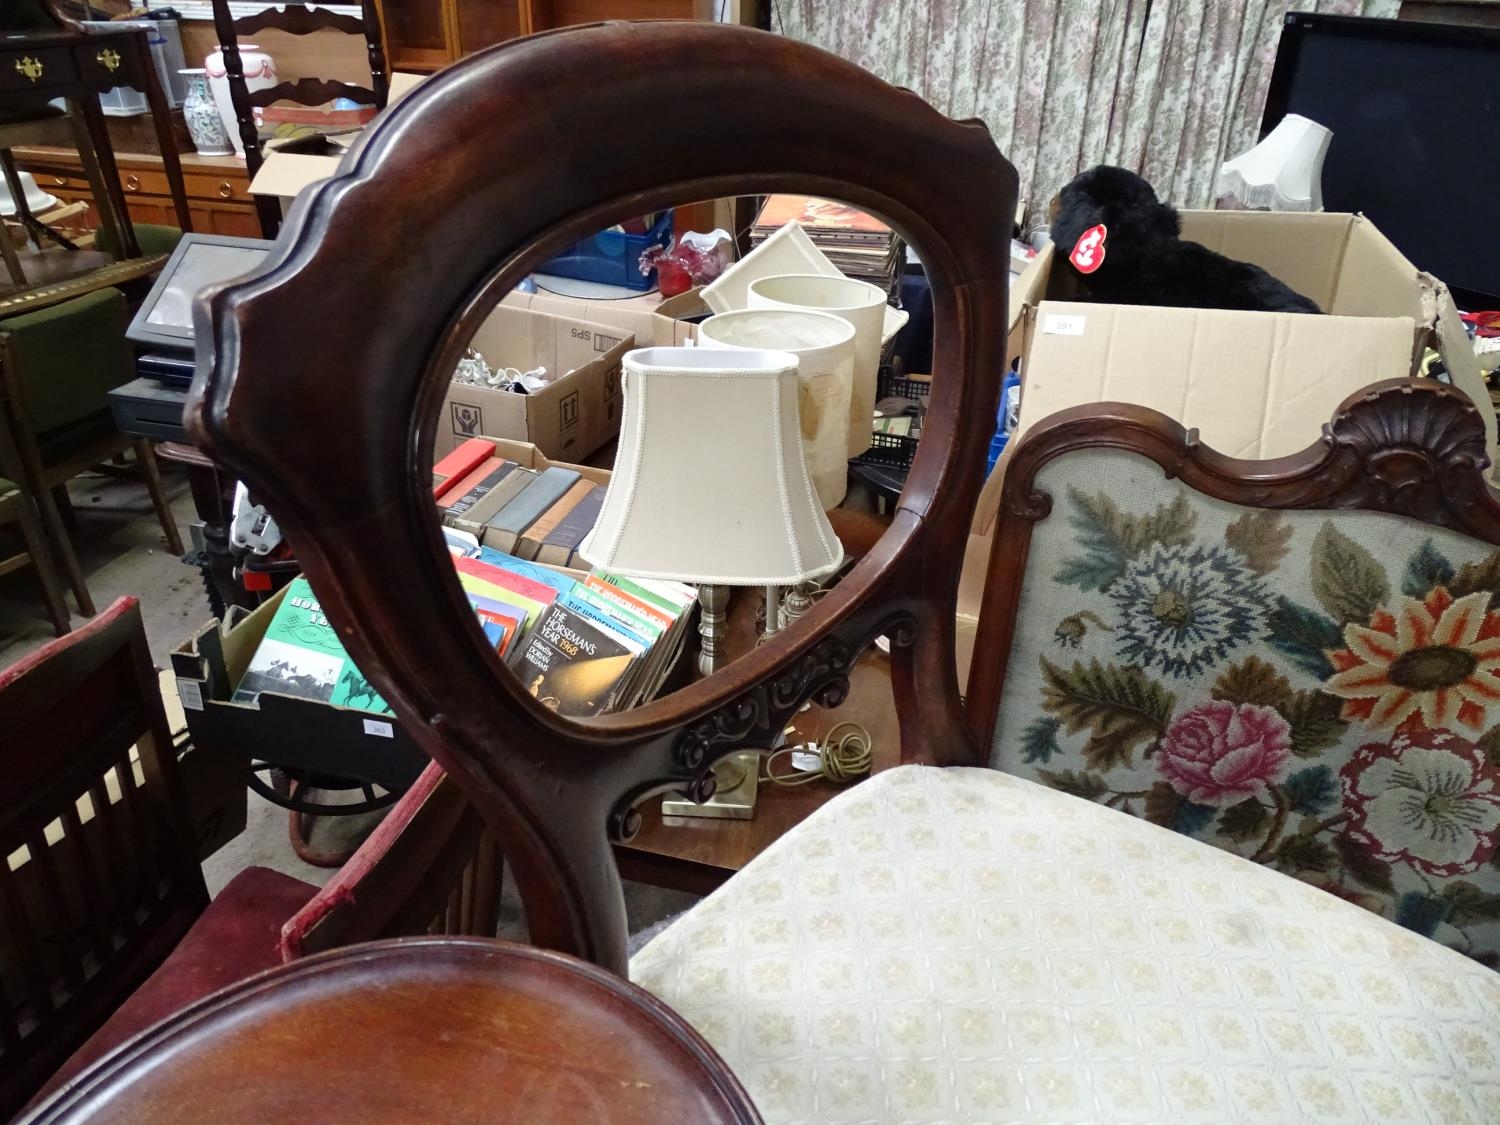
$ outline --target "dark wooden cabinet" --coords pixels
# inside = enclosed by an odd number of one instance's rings
[[[180,156],[191,217],[196,232],[260,238],[261,229],[251,197],[244,162],[231,157],[206,157],[184,153]],[[117,155],[121,183],[132,222],[176,226],[177,222],[162,160],[159,156],[121,153]],[[83,224],[93,228],[99,224],[92,196],[76,150],[34,147],[14,150],[20,167],[33,173],[42,189],[66,202],[81,200],[91,205]]]
[[[377,0],[389,63],[393,70],[430,72],[475,51],[517,37],[556,28],[619,19],[713,19],[714,0]]]

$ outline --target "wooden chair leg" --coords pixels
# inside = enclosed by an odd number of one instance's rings
[[[22,539],[42,587],[44,604],[57,636],[65,635],[71,630],[70,614],[53,555],[30,495],[23,492],[18,509]]]
[[[179,556],[186,552],[165,492],[158,464],[151,441],[144,438],[135,438],[132,443],[170,552]]]
[[[76,515],[66,483],[55,486],[52,490],[52,496],[61,517],[64,525],[70,534],[76,534],[78,530]]]
[[[82,616],[91,617],[96,613],[94,603],[89,592],[79,563],[52,491],[44,488],[35,489],[36,505],[40,514],[44,535],[50,542],[50,547],[60,559]]]

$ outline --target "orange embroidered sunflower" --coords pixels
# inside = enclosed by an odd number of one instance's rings
[[[1391,611],[1377,610],[1368,625],[1348,624],[1344,631],[1345,648],[1328,653],[1337,672],[1323,685],[1326,692],[1344,700],[1343,718],[1363,720],[1377,728],[1393,727],[1418,714],[1426,728],[1445,729],[1457,722],[1473,730],[1483,730],[1489,711],[1500,710],[1500,613],[1488,612],[1489,592],[1474,593],[1456,600],[1440,586],[1420,600],[1402,596]]]

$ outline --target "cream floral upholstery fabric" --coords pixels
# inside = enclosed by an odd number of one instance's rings
[[[1310,886],[1156,826],[997,771],[907,766],[877,775],[836,798],[648,945],[631,963],[631,977],[681,1013],[713,1043],[749,1090],[768,1123],[1173,1123],[1412,1122],[1484,1125],[1500,1122],[1500,974]]]
[[[1054,504],[1033,535],[991,761],[995,767],[1125,811],[1312,883],[1495,967],[1500,963],[1500,552],[1482,542],[1403,518],[1375,513],[1259,510],[1217,502],[1165,478],[1156,465],[1132,454],[1097,450],[1062,456],[1037,479]]]

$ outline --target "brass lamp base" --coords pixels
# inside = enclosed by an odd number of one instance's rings
[[[746,820],[753,819],[758,791],[759,755],[752,751],[727,756],[713,767],[718,780],[718,788],[711,799],[701,804],[678,798],[664,798],[662,805],[663,822],[669,826],[673,817],[685,818],[689,817]]]

